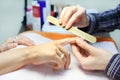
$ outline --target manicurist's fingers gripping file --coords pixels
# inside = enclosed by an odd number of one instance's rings
[[[97,38],[87,33],[85,33],[85,32],[74,27],[70,27],[72,28],[68,29],[68,31],[76,35],[81,37],[82,38],[92,43],[94,43],[98,40],[95,39]],[[47,16],[49,17],[47,18],[49,22],[50,22],[56,25],[56,26],[60,26],[61,28],[63,27],[59,24],[59,20],[51,16]]]

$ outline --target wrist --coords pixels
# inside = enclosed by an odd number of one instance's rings
[[[37,53],[35,49],[34,50],[34,46],[30,47],[29,47],[25,49],[26,59],[27,60],[25,60],[27,64],[30,64],[34,62],[37,56]]]
[[[105,61],[104,59],[104,65],[103,70],[105,70],[107,66],[113,55],[111,52],[108,56],[107,54]]]

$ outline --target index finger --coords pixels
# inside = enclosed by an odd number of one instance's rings
[[[64,46],[71,43],[76,43],[76,41],[78,37],[74,37],[72,38],[67,38],[59,40],[59,43]]]

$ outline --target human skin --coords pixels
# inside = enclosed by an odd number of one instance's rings
[[[82,39],[80,38],[79,37],[76,41],[76,43],[71,45],[73,53],[79,62],[83,69],[88,70],[105,70],[106,67],[113,55],[113,54],[107,51],[100,48],[97,48],[89,44]]]
[[[0,52],[6,51],[13,48],[17,47],[19,45],[32,46],[34,46],[35,45],[33,41],[26,37],[21,35],[18,35],[17,38],[8,38],[4,43],[0,45]]]
[[[78,26],[79,28],[83,28],[89,25],[89,20],[86,14],[86,9],[78,5],[76,6],[71,6],[63,8],[62,13],[61,11],[59,22],[64,28],[68,29],[72,27],[73,26]]]
[[[2,52],[1,51],[0,58],[0,74],[4,74],[10,72],[11,72],[20,68],[28,64],[38,65],[46,63],[53,63],[56,65],[53,65],[53,69],[58,70],[63,68],[66,69],[69,67],[70,63],[70,55],[68,51],[64,48],[64,46],[70,43],[74,43],[75,42],[75,38],[66,38],[68,39],[57,40],[43,44],[42,44],[38,46],[31,46],[29,47],[9,50]],[[64,57],[62,58],[61,59],[61,54],[64,54]]]

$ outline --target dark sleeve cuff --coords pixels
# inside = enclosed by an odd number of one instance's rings
[[[105,73],[111,78],[115,80],[120,80],[120,54],[115,54],[111,59],[107,66],[105,70]]]
[[[95,17],[91,14],[87,14],[87,15],[89,22],[89,26],[87,26],[84,28],[79,28],[79,29],[91,34],[94,33],[94,29],[95,27],[96,21]]]

